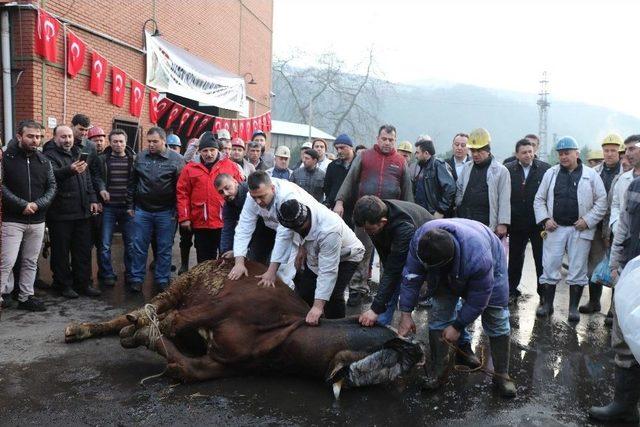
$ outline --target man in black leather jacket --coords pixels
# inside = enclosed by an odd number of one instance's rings
[[[456,191],[456,185],[452,175],[449,171],[446,164],[439,159],[435,158],[435,149],[432,141],[424,139],[419,139],[416,143],[416,158],[417,162],[411,169],[412,175],[411,175],[414,193],[415,202],[424,208],[436,218],[442,218],[451,214]]]

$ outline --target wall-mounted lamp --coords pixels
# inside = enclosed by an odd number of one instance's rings
[[[250,81],[247,83],[250,85],[256,85],[257,83],[254,79],[252,73],[248,72],[246,73],[245,73],[243,77],[244,77],[246,81],[246,77],[249,76],[250,76]]]
[[[143,25],[143,34],[147,26],[146,25],[147,23],[152,22],[154,25],[154,30],[152,34],[153,37],[161,36],[161,34],[158,28],[158,25],[156,20],[152,18],[150,18],[146,20]]]

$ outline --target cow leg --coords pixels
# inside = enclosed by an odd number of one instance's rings
[[[110,335],[115,335],[125,326],[129,325],[129,321],[125,315],[121,315],[109,321],[96,323],[70,323],[65,329],[65,342],[68,343],[79,341],[94,337]]]

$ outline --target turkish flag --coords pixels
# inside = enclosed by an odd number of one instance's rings
[[[206,128],[215,118],[214,116],[206,115],[204,115],[193,134],[195,138],[199,138],[199,137],[206,129]]]
[[[112,80],[111,103],[119,107],[122,107],[124,102],[125,83],[126,79],[126,73],[120,69],[112,65],[112,77],[111,75]]]
[[[153,124],[157,123],[158,117],[158,109],[159,95],[156,91],[150,90],[149,95],[149,119]]]
[[[272,129],[271,115],[270,111],[266,113],[265,114],[266,125],[264,130],[268,132],[270,132]]]
[[[202,113],[196,112],[194,110],[194,113],[189,127],[185,135],[187,138],[191,137],[191,136],[196,125],[203,115]]]
[[[151,120],[153,123],[157,123],[165,114],[168,111],[173,107],[173,101],[168,98],[163,98],[159,101],[156,101],[155,116],[156,114],[155,121]],[[153,100],[149,98],[149,102],[153,102]]]
[[[136,117],[140,117],[143,105],[144,96],[145,90],[145,85],[131,78],[130,101],[130,114]]]
[[[180,117],[180,119],[176,134],[179,134],[188,120],[190,119],[195,112],[189,108],[185,108]]]
[[[226,129],[230,132],[231,125],[230,120],[230,119],[221,118],[217,117],[215,123],[214,128],[216,132],[222,129]]]
[[[90,91],[97,95],[102,95],[104,89],[104,85],[106,77],[107,67],[107,60],[95,51],[92,51],[92,62],[90,82]]]
[[[165,130],[170,128],[172,123],[177,119],[184,108],[182,105],[175,103],[174,104],[168,115],[165,126],[164,125]]]
[[[245,127],[245,137],[243,138],[246,142],[247,141],[251,140],[252,134],[253,133],[252,120],[250,119],[244,119]]]
[[[84,42],[72,32],[68,32],[67,37],[67,71],[70,76],[76,76],[77,74],[83,67],[86,50],[86,46]]]
[[[56,45],[57,37],[59,33],[60,25],[58,21],[42,9],[38,9],[34,34],[35,40],[35,52],[50,62],[56,62],[57,58],[57,47]]]
[[[238,119],[238,137],[241,139],[245,140],[246,138],[245,125],[245,121],[244,119],[240,119],[239,121]]]
[[[230,133],[232,137],[233,138],[237,138],[239,135],[239,120],[235,119],[232,119],[230,123]]]

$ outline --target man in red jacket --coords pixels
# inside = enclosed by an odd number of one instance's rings
[[[217,258],[217,255],[223,223],[221,214],[224,200],[213,185],[215,178],[222,173],[229,174],[239,182],[243,181],[243,177],[238,167],[229,159],[220,154],[221,145],[211,132],[206,132],[200,137],[199,148],[200,161],[187,163],[180,175],[177,185],[177,210],[180,227],[191,229],[194,235],[197,259],[198,263],[208,260]]]

